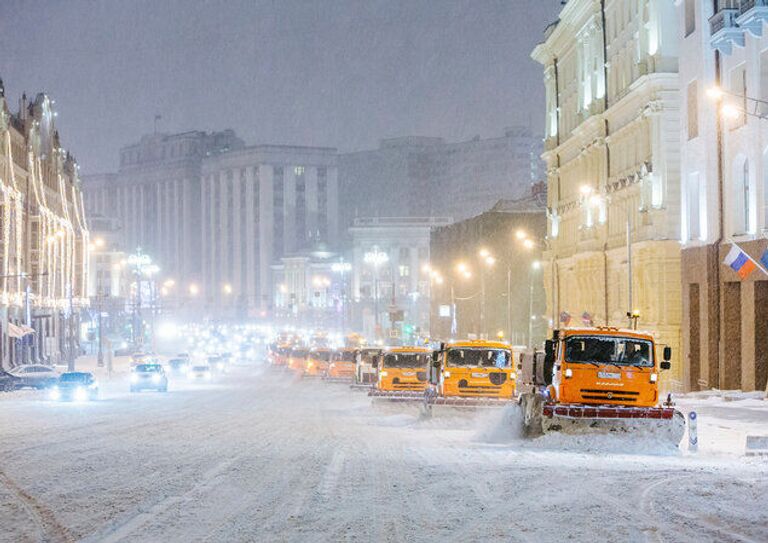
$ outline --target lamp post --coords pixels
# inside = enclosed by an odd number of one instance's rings
[[[137,248],[136,253],[128,256],[127,263],[132,267],[136,282],[136,291],[133,316],[132,336],[132,340],[135,349],[143,345],[144,336],[143,332],[142,303],[142,275],[147,274],[151,277],[155,273],[159,272],[159,267],[152,264],[152,260],[148,255],[143,253],[141,248]],[[154,326],[154,318],[152,323]]]
[[[340,258],[338,262],[332,264],[331,268],[332,272],[340,274],[341,278],[341,286],[342,290],[341,301],[341,328],[343,334],[346,329],[346,315],[348,303],[347,292],[346,274],[350,272],[352,268],[351,264],[349,262],[345,262],[343,258]]]
[[[486,327],[486,292],[485,269],[493,267],[496,261],[487,249],[483,248],[479,250],[479,256],[481,260],[480,272],[481,292],[480,315],[480,327],[479,334],[482,339],[485,334]]]
[[[535,261],[531,264],[531,268],[529,274],[529,301],[528,324],[528,340],[527,344],[530,349],[533,345],[532,337],[533,331],[533,322],[534,318],[533,311],[534,287],[534,275],[541,267],[540,261]]]
[[[377,336],[380,334],[379,298],[380,297],[379,288],[379,268],[388,262],[389,258],[387,253],[379,250],[378,246],[374,246],[372,251],[365,253],[364,258],[364,262],[372,266],[374,270],[374,307],[375,317],[374,319],[376,331],[375,332]]]

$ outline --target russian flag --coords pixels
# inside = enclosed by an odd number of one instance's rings
[[[745,279],[756,269],[756,265],[748,255],[737,246],[735,244],[727,255],[723,263],[729,266],[738,274],[741,279]]]

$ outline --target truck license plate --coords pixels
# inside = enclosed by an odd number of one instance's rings
[[[598,377],[602,379],[614,379],[618,380],[621,379],[621,373],[607,372],[598,372]]]

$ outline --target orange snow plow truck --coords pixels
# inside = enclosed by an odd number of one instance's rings
[[[468,340],[441,344],[440,348],[434,352],[430,367],[429,378],[431,385],[426,392],[426,404],[430,406],[443,405],[459,407],[502,407],[514,401],[516,397],[516,374],[513,362],[513,348],[506,343],[484,340]]]
[[[379,358],[378,380],[368,395],[376,399],[382,399],[394,402],[423,402],[425,389],[427,385],[427,372],[431,357],[431,350],[423,347],[395,347],[388,350]]]
[[[651,432],[678,444],[682,438],[685,430],[685,419],[682,413],[674,409],[670,396],[663,403],[659,396],[659,372],[670,368],[671,348],[664,346],[660,360],[654,338],[650,333],[608,327],[556,329],[551,339],[545,342],[545,352],[522,358],[526,361],[519,367],[525,391],[520,393],[520,401],[524,433],[532,437],[553,431],[575,433],[600,431]]]

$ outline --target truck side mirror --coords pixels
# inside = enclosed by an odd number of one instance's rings
[[[667,361],[662,361],[660,364],[660,369],[665,370],[669,370],[671,367],[671,362]]]
[[[375,356],[371,357],[371,366],[374,368],[378,368],[379,362],[379,358],[378,356]]]
[[[672,355],[672,350],[670,346],[665,346],[663,350],[663,360],[668,363],[671,359]]]

